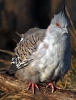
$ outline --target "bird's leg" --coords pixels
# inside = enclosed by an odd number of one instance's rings
[[[63,90],[59,87],[56,87],[51,81],[46,87],[47,89],[50,85],[52,89],[52,93],[56,90],[54,89]]]
[[[31,87],[34,95],[35,93],[35,89],[36,87],[39,91],[39,88],[37,84],[30,82],[28,85],[27,91],[28,90],[29,90]]]

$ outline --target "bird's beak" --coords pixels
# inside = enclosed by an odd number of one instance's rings
[[[68,29],[67,28],[63,28],[62,34],[67,33],[68,35]]]

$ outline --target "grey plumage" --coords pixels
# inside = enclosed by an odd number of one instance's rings
[[[15,77],[16,77],[21,80],[26,81],[27,79],[30,83],[31,82],[37,83],[46,81],[51,82],[55,81],[55,82],[64,77],[65,73],[66,74],[70,67],[71,58],[71,54],[70,39],[68,31],[68,21],[65,15],[65,12],[63,11],[58,14],[54,16],[54,17],[51,21],[51,23],[47,29],[46,30],[37,28],[30,29],[27,33],[27,36],[25,33],[24,36],[17,45],[17,47],[15,49],[15,55],[16,55],[12,61],[11,65],[12,65],[9,70],[9,72],[12,71],[14,72],[15,70]]]
[[[56,22],[60,23],[61,26],[64,27],[64,23],[67,27],[69,23],[68,20],[67,20],[65,15],[64,12],[60,12],[59,14],[55,15],[54,16],[54,17],[51,22],[53,24],[57,23]]]

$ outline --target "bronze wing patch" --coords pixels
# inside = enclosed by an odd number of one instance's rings
[[[38,42],[43,40],[43,39],[45,36],[45,32],[46,30],[45,29],[33,28],[31,29],[24,34],[23,40],[18,43],[17,46],[14,51],[15,51],[15,55],[18,57],[20,65],[19,64],[19,68],[21,68],[28,65],[33,59],[31,57],[32,53],[33,53],[37,50],[38,46]]]

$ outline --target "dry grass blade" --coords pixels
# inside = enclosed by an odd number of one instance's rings
[[[16,33],[17,35],[22,38],[21,34],[17,32]]]
[[[75,38],[75,36],[71,29],[72,28],[69,28],[69,32],[70,32],[73,38]]]
[[[71,35],[71,44],[73,51],[76,47],[76,43],[75,36],[71,29],[69,27],[69,31]]]
[[[66,12],[68,17],[73,30],[73,31],[75,34],[76,36],[76,30],[75,29],[72,21],[69,13],[67,8],[66,7]]]
[[[12,51],[4,50],[0,49],[0,53],[1,52],[11,55],[11,56],[15,56],[15,55]]]
[[[15,39],[12,40],[16,43],[17,43],[19,42]]]
[[[5,61],[7,60],[0,59],[0,63],[1,62],[5,64],[10,64],[10,61]]]
[[[76,31],[72,20],[69,13],[68,9],[66,7],[66,12],[70,22],[71,26],[71,28],[69,28],[69,30],[71,37],[70,35],[71,40],[71,44],[73,55],[76,55],[75,51],[76,47],[76,38],[75,40],[76,35]]]

